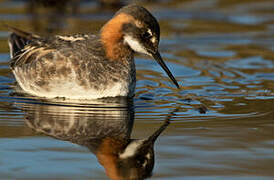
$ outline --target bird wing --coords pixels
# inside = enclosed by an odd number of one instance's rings
[[[30,41],[34,39],[38,39],[41,38],[37,35],[27,32],[21,30],[14,27],[13,27],[6,25],[8,29],[12,32],[9,37],[8,41],[10,49],[10,54],[11,58],[12,58],[26,46],[29,42]]]
[[[82,50],[87,48],[86,44],[90,43],[89,41],[93,42],[93,44],[98,44],[98,41],[95,36],[78,34],[75,35],[61,36],[58,35],[46,38],[41,37],[37,35],[31,33],[25,32],[16,28],[10,27],[9,28],[12,32],[9,38],[9,41],[11,57],[12,58],[10,64],[11,68],[13,68],[37,61],[41,60],[43,56],[48,58],[46,59],[48,60],[55,55],[62,56],[63,58],[67,58],[77,49]],[[79,54],[78,52],[74,54]]]

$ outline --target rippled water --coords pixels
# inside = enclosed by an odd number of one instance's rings
[[[155,165],[151,179],[241,179],[274,179],[274,149],[274,31],[274,2],[270,0],[253,0],[239,1],[217,0],[205,1],[201,0],[171,1],[144,4],[159,20],[161,28],[160,52],[178,81],[183,86],[182,90],[177,90],[157,63],[145,56],[136,56],[137,76],[138,81],[134,103],[121,99],[109,99],[93,102],[67,102],[61,99],[51,101],[16,94],[13,89],[15,80],[8,66],[9,58],[7,41],[8,33],[4,26],[0,26],[0,179],[107,179],[115,174],[112,167],[105,163],[103,154],[106,149],[113,153],[116,147],[110,139],[115,139],[121,144],[125,144],[134,139],[142,139],[147,138],[163,125],[165,120],[170,120],[170,124],[155,143]],[[71,9],[65,16],[53,9],[25,9],[26,3],[5,1],[0,3],[0,18],[4,23],[41,34],[57,33],[66,34],[77,32],[96,32],[114,14],[112,10],[98,9],[96,3],[82,2],[75,14],[71,14]],[[108,163],[111,157],[105,159]]]

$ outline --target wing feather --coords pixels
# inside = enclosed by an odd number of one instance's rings
[[[41,58],[49,54],[53,57],[57,53],[62,56],[66,58],[66,54],[71,54],[64,51],[65,49],[69,52],[77,50],[82,50],[79,48],[77,49],[78,46],[86,46],[87,42],[92,40],[96,41],[96,36],[77,34],[78,35],[63,36],[57,35],[59,36],[54,36],[47,38],[43,38],[37,35],[33,34],[11,27],[8,28],[12,31],[12,33],[9,38],[9,42],[11,54],[11,60],[10,65],[13,70],[16,67],[23,66],[26,64],[41,60]],[[79,44],[80,40],[81,41],[87,41],[84,43]]]

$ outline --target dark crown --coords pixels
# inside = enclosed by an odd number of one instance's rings
[[[121,13],[129,14],[137,20],[141,22],[145,25],[148,26],[149,29],[153,30],[158,37],[156,38],[159,39],[160,33],[160,28],[158,23],[156,19],[148,10],[141,6],[135,4],[131,4],[131,5],[126,6],[120,9],[116,14],[117,15]]]

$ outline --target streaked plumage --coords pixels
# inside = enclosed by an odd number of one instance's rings
[[[132,97],[134,94],[136,80],[134,58],[134,52],[138,52],[153,56],[166,71],[177,87],[179,87],[176,81],[162,60],[158,51],[159,33],[160,35],[159,26],[155,18],[145,9],[136,5],[130,5],[123,8],[108,22],[103,27],[98,35],[87,34],[82,36],[81,34],[70,36],[54,36],[45,38],[13,28],[9,28],[13,31],[9,39],[9,43],[11,51],[11,68],[20,87],[26,92],[30,94],[49,98],[62,97],[74,99],[92,99],[106,97],[125,96]]]

